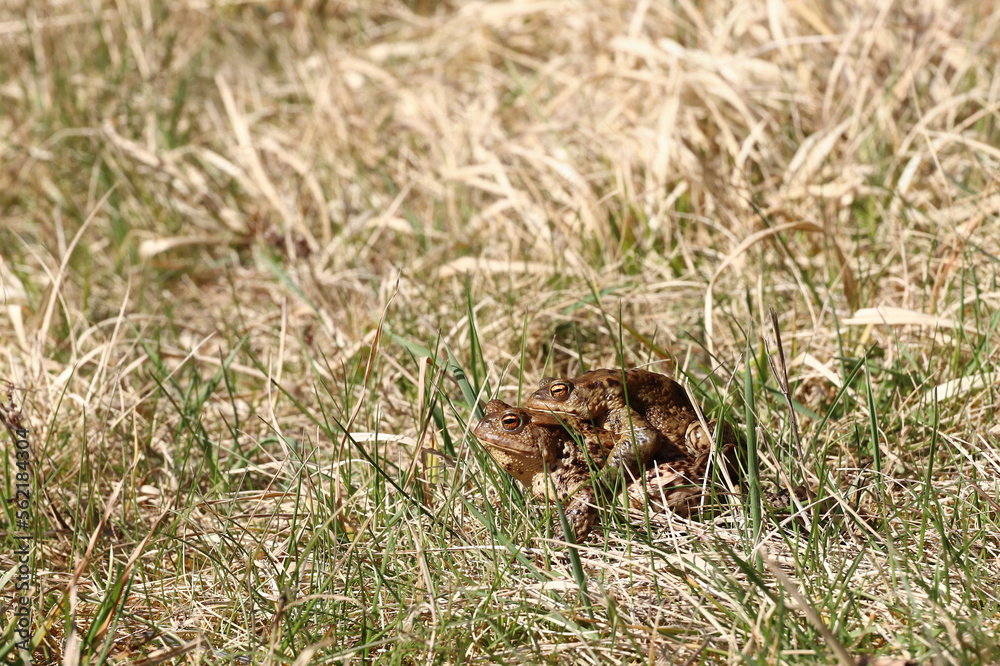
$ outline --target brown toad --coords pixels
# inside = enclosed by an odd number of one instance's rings
[[[710,439],[702,428],[696,412],[683,387],[671,378],[661,374],[635,368],[624,371],[609,369],[593,370],[572,379],[542,378],[537,391],[529,397],[526,404],[528,408],[584,419],[621,437],[608,458],[608,476],[616,469],[626,470],[633,479],[653,459],[665,460],[696,459],[710,449]],[[730,429],[724,428],[720,450],[727,454],[732,469],[736,439]]]
[[[559,418],[547,412],[539,412],[513,407],[499,400],[492,400],[486,405],[485,415],[473,432],[501,467],[540,498],[566,502],[565,514],[578,540],[585,537],[596,521],[596,497],[592,487],[590,469],[603,467],[608,454],[617,443],[613,435],[571,417]],[[567,431],[565,425],[570,425],[576,436]]]

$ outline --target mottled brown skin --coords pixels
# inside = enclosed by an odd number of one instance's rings
[[[577,540],[582,540],[591,530],[597,519],[597,499],[591,483],[590,466],[602,467],[609,452],[614,448],[616,441],[610,434],[569,416],[559,418],[547,412],[539,412],[513,407],[499,400],[492,400],[486,404],[485,415],[473,432],[501,467],[525,486],[537,497],[566,503],[565,514]],[[567,425],[575,431],[576,437],[565,429]]]
[[[601,466],[618,441],[612,434],[568,415],[560,418],[548,413],[512,407],[496,399],[487,404],[484,417],[473,432],[502,468],[531,490],[536,497],[567,503],[565,513],[577,540],[585,539],[598,519],[596,494],[591,483],[591,466]],[[655,512],[671,511],[686,516],[696,507],[702,495],[709,456],[704,453],[650,465],[643,478],[629,484],[627,489],[630,505],[639,510],[648,508]]]
[[[622,437],[608,458],[608,475],[616,473],[616,469],[625,470],[633,479],[651,460],[680,460],[686,458],[697,458],[710,449],[710,439],[700,424],[697,414],[683,387],[671,378],[664,375],[636,368],[627,370],[600,369],[591,371],[572,379],[560,378],[542,378],[538,390],[528,398],[526,405],[531,409],[575,416]],[[728,454],[736,447],[735,435],[726,427],[720,449]]]
[[[644,483],[633,482],[626,488],[631,507],[638,510],[642,510],[648,507],[652,512],[663,513],[670,511],[683,516],[689,516],[697,506],[704,493],[703,485],[707,472],[708,454],[696,457],[654,464],[646,471]]]

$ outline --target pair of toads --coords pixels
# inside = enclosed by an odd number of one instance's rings
[[[722,428],[716,448],[723,456],[712,457],[711,441],[683,387],[668,376],[636,368],[623,371],[610,369],[593,370],[575,378],[544,378],[522,408],[513,407],[499,400],[490,400],[474,433],[498,464],[539,498],[565,503],[565,515],[577,540],[583,539],[597,522],[597,498],[604,489],[613,489],[620,475],[625,478],[630,504],[635,508],[649,507],[657,511],[672,510],[686,514],[702,495],[711,459],[724,460],[727,471],[735,480],[737,441],[730,428]],[[707,425],[713,434],[716,430],[714,422]]]

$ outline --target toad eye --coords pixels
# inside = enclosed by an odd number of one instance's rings
[[[557,400],[563,400],[567,398],[570,392],[570,386],[565,382],[558,381],[553,383],[549,388],[550,397]]]
[[[520,430],[522,423],[522,419],[517,414],[510,412],[503,414],[500,420],[501,425],[505,431],[514,432]]]

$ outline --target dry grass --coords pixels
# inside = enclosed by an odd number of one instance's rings
[[[47,664],[175,658],[179,663],[357,662],[398,663],[791,663],[878,655],[938,663],[997,662],[1000,448],[996,427],[1000,316],[999,9],[991,3],[649,2],[247,2],[50,0],[0,8],[0,375],[14,383],[35,445],[36,658]],[[761,524],[739,498],[700,520],[610,512],[577,556],[543,537],[553,517],[505,478],[467,435],[476,398],[496,394],[513,403],[543,375],[625,364],[670,369],[686,379],[706,410],[744,426],[752,412],[764,486],[805,483],[828,502],[795,518],[765,509]],[[793,398],[791,412],[767,363],[776,348],[767,308],[777,308]],[[4,472],[9,495],[15,472],[12,451]],[[12,539],[0,560],[10,570]]]

